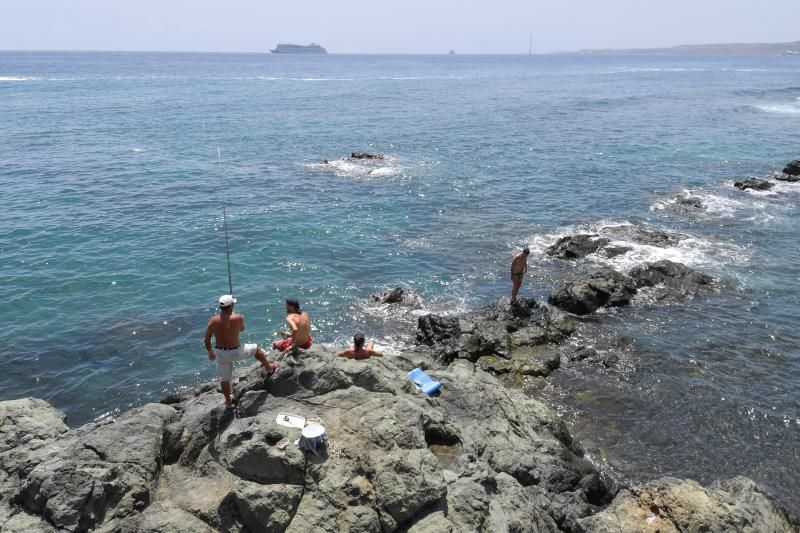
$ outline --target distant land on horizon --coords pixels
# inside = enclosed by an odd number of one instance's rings
[[[570,53],[587,54],[652,54],[656,53],[669,54],[687,54],[754,55],[766,55],[770,56],[791,55],[800,55],[800,41],[779,43],[735,43],[715,44],[685,45],[663,48],[608,49],[586,49]]]

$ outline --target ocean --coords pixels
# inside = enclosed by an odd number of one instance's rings
[[[202,347],[203,330],[219,295],[228,292],[222,202],[227,206],[234,291],[247,324],[243,340],[269,344],[282,324],[284,298],[296,295],[314,319],[316,341],[341,347],[361,328],[392,356],[413,344],[415,317],[424,312],[453,313],[473,309],[509,292],[508,268],[514,251],[529,243],[533,255],[521,295],[542,300],[570,279],[600,265],[625,270],[647,261],[670,258],[720,278],[721,290],[677,304],[638,298],[631,307],[601,313],[577,341],[618,355],[614,366],[566,361],[548,380],[529,383],[528,392],[560,412],[596,464],[624,484],[666,475],[695,478],[705,483],[742,474],[754,479],[797,515],[800,511],[800,399],[800,337],[797,316],[800,287],[799,214],[800,184],[780,183],[767,192],[737,191],[732,182],[746,177],[768,177],[800,153],[800,57],[717,57],[668,55],[432,56],[1,52],[0,57],[0,272],[6,340],[0,347],[1,399],[39,396],[67,413],[71,426],[103,418],[217,376]],[[627,243],[633,250],[612,259],[594,257],[570,263],[546,257],[543,250],[562,236],[622,224],[682,233],[689,237],[666,248]],[[369,303],[370,293],[401,285],[420,295],[422,309],[411,312]],[[347,160],[356,149],[382,152],[387,159],[371,162]],[[678,200],[699,197],[706,209],[686,212]]]

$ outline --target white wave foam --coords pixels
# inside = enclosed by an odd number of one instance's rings
[[[766,210],[769,204],[763,201],[756,200],[757,198],[767,196],[776,196],[775,189],[767,191],[756,191],[751,189],[743,192],[737,191],[739,198],[719,193],[712,192],[702,189],[684,189],[680,194],[668,198],[655,200],[650,207],[650,211],[658,211],[674,207],[682,200],[690,198],[698,198],[703,203],[704,210],[697,210],[697,214],[722,218],[733,218],[742,210],[750,210],[761,211]],[[725,183],[724,187],[729,187],[733,191],[733,181]]]
[[[680,234],[685,237],[673,246],[662,247],[630,241],[623,238],[615,239],[613,235],[605,234],[610,240],[609,246],[630,248],[627,252],[612,258],[607,257],[601,252],[588,255],[586,261],[599,266],[608,266],[620,271],[625,272],[640,264],[665,260],[682,263],[694,268],[716,269],[725,264],[743,264],[749,260],[749,255],[744,248],[731,243],[700,238],[692,235]],[[588,233],[597,234],[602,228],[612,226],[634,226],[629,222],[613,222],[604,221],[590,225],[567,227],[554,233],[532,236],[529,240],[532,254],[544,260],[551,260],[545,253],[546,248],[555,243],[559,238],[578,233]],[[645,227],[642,229],[654,229]]]
[[[800,115],[800,97],[797,97],[794,102],[781,104],[777,103],[769,104],[764,104],[754,105],[755,108],[768,113],[788,114],[793,115]]]
[[[39,78],[33,77],[11,76],[0,76],[0,82],[11,82],[30,81],[34,81],[39,80]]]
[[[146,149],[145,149],[141,147],[132,147],[130,151],[134,153],[141,153],[146,152]]]
[[[362,178],[366,179],[373,178],[383,178],[399,176],[403,174],[403,166],[396,163],[396,159],[390,156],[386,156],[382,160],[364,160],[342,159],[306,164],[305,167],[314,170],[324,172],[332,172],[339,177]]]

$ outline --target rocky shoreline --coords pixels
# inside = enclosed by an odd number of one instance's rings
[[[113,421],[92,423],[70,430],[64,423],[64,415],[42,400],[24,399],[0,403],[0,467],[4,487],[0,509],[1,531],[106,531],[125,532],[220,531],[433,531],[793,531],[788,515],[769,500],[752,481],[741,477],[704,488],[692,481],[667,478],[617,491],[587,459],[563,422],[544,405],[505,385],[479,365],[457,357],[447,366],[425,350],[396,357],[356,361],[339,358],[325,348],[313,348],[285,358],[277,375],[269,379],[258,364],[250,367],[234,384],[239,408],[226,411],[213,382],[133,410]],[[284,437],[297,438],[300,431],[276,425],[277,412],[291,412],[323,421],[330,439],[320,455],[305,454],[291,444],[282,451],[276,444]],[[418,365],[444,384],[442,394],[432,398],[417,392],[403,374]]]
[[[544,378],[560,367],[562,357],[614,365],[614,355],[566,343],[596,311],[630,304],[639,293],[646,292],[652,303],[687,300],[722,288],[720,281],[677,262],[644,263],[623,273],[605,267],[585,274],[552,292],[546,305],[524,298],[512,304],[506,297],[459,316],[422,315],[417,320],[416,347],[396,356],[357,361],[339,358],[323,346],[286,356],[275,376],[268,377],[258,363],[238,374],[233,383],[238,408],[226,410],[214,381],[129,411],[114,420],[96,421],[71,430],[65,423],[65,415],[46,402],[31,398],[0,402],[0,530],[12,532],[97,531],[109,532],[300,531],[414,532],[523,531],[609,532],[629,531],[796,532],[798,524],[751,480],[741,476],[703,487],[694,481],[665,477],[635,487],[618,487],[592,464],[563,421],[544,404],[525,395],[518,385],[528,377]],[[658,247],[676,243],[686,236],[631,226],[604,227],[597,233],[563,237],[545,252],[552,257],[567,261],[598,253],[610,257],[627,251],[612,245],[614,238]],[[279,425],[275,417],[284,411],[322,422],[329,438],[320,455],[302,453],[294,443],[301,431]],[[434,398],[418,392],[404,374],[419,366],[444,385]],[[418,306],[421,298],[399,288],[370,297],[376,304]],[[794,161],[783,170],[788,182],[800,175],[800,162]],[[741,189],[762,187],[754,182]]]
[[[420,316],[415,350],[396,356],[357,361],[339,358],[323,346],[286,356],[277,375],[269,378],[257,363],[235,378],[236,410],[225,410],[215,381],[127,412],[114,421],[95,422],[69,430],[63,414],[44,401],[30,398],[0,403],[0,472],[4,488],[0,502],[0,531],[203,532],[307,531],[538,531],[596,532],[617,531],[793,531],[796,524],[749,479],[740,477],[703,487],[691,480],[663,478],[635,487],[618,488],[601,474],[557,415],[513,386],[516,378],[547,375],[560,366],[559,344],[575,332],[578,319],[554,306],[523,299],[512,305],[503,298],[463,317]],[[300,430],[277,425],[275,416],[282,411],[321,421],[330,437],[319,456],[302,452],[292,443],[282,450],[280,440],[299,438]],[[612,285],[619,282],[634,292],[642,280],[682,280],[670,290],[691,294],[680,282],[696,276],[672,265],[659,265],[634,278],[602,271],[597,277]],[[415,390],[404,374],[418,366],[443,384],[442,393],[431,398]],[[396,306],[415,297],[400,289],[372,297]],[[594,278],[588,289],[572,291],[595,302],[607,287]]]

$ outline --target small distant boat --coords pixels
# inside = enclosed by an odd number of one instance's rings
[[[327,54],[327,49],[316,43],[311,43],[307,45],[288,44],[280,43],[275,48],[269,52],[279,54]]]
[[[456,53],[455,51],[451,49],[449,52],[449,55],[455,55]]]

